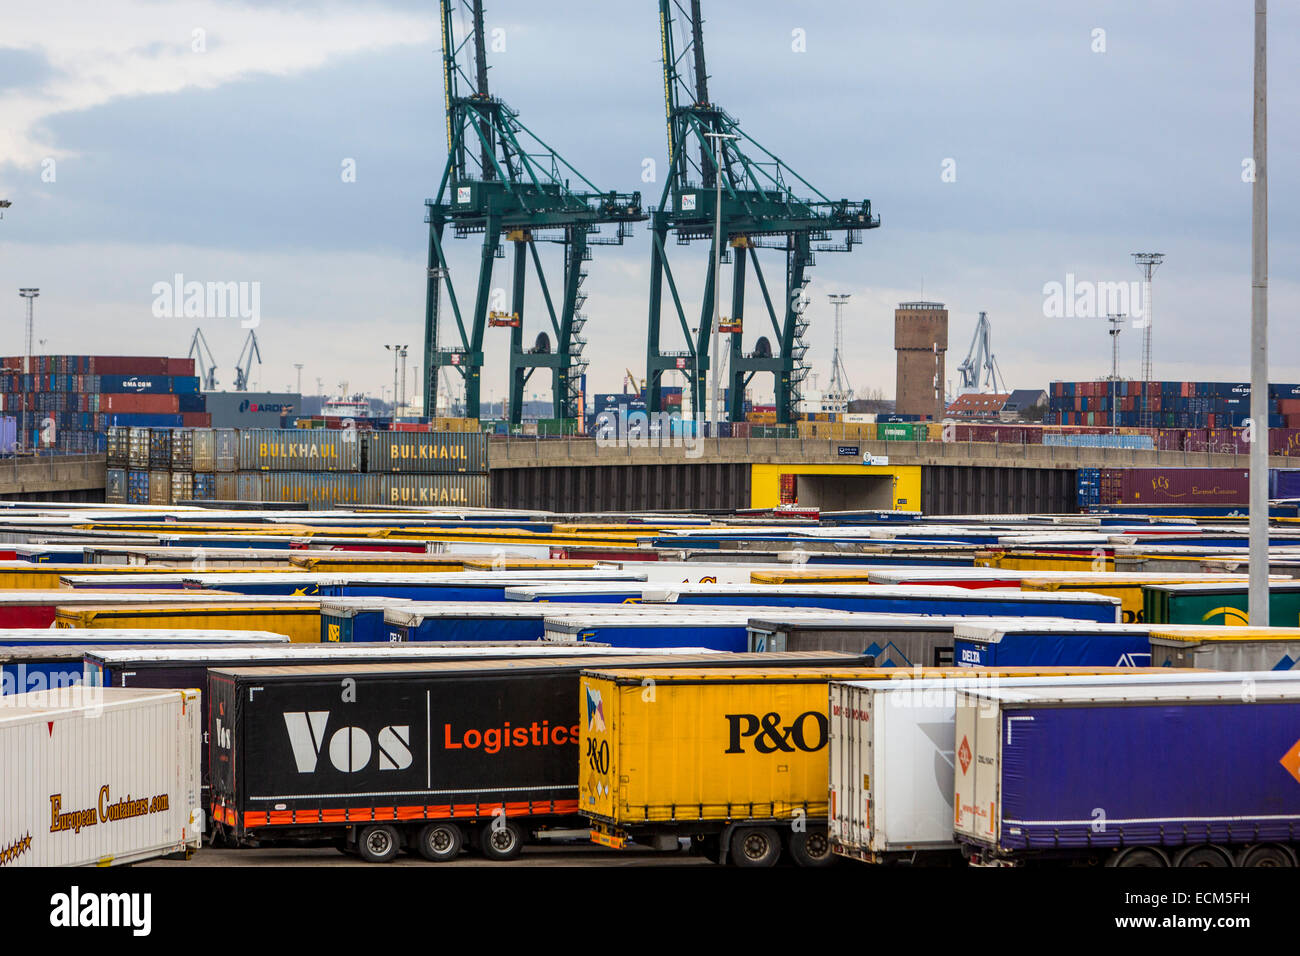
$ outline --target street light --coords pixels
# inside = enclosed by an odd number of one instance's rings
[[[406,354],[407,345],[389,345],[385,344],[385,349],[391,351],[394,356],[394,366],[392,394],[393,396],[393,417],[395,421],[398,416],[398,360]]]
[[[719,421],[719,397],[720,333],[721,267],[722,253],[721,204],[723,169],[721,159],[721,140],[739,138],[736,134],[716,132],[703,134],[714,141],[715,182],[716,190],[714,242],[714,299],[713,322],[711,333],[712,342],[711,363],[711,387],[712,419],[716,426]],[[715,436],[720,429],[714,428]]]
[[[39,288],[20,288],[19,295],[27,300],[23,397],[23,406],[21,419],[22,437],[20,448],[26,451],[27,447],[28,418],[27,413],[28,396],[32,359],[33,321],[33,303],[35,298],[39,296]]]

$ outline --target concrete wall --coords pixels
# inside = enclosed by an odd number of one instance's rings
[[[35,458],[13,458],[0,461],[0,499],[41,499],[73,501],[102,501],[105,487],[105,456],[50,456]]]

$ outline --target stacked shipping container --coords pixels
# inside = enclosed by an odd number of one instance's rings
[[[312,508],[340,505],[391,504],[479,507],[487,505],[487,436],[477,432],[406,432],[299,429],[112,429],[109,433],[107,495],[108,502],[167,504],[187,500],[230,500],[301,503]]]
[[[1221,429],[1242,427],[1250,413],[1250,383],[1101,381],[1071,382],[1051,382],[1046,423],[1051,424],[1138,427],[1148,425],[1157,428],[1194,429]],[[1300,385],[1272,383],[1269,387],[1269,427],[1275,429],[1300,429]]]
[[[23,356],[0,357],[0,410],[20,419],[26,408],[26,447],[69,453],[105,453],[106,431],[109,426],[177,427],[209,425],[193,360],[162,357],[59,355],[33,357],[25,374]]]

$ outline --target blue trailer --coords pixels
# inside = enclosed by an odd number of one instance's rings
[[[956,695],[954,780],[955,834],[974,864],[1003,865],[1046,859],[1084,860],[1114,866],[1296,866],[1300,834],[1300,679],[1263,672],[1245,672],[1216,683],[1141,685],[1108,689],[1092,686],[963,690]]]
[[[953,630],[955,665],[971,667],[1063,666],[1142,667],[1153,666],[1149,626],[1136,624],[1112,624],[1076,622],[1017,621],[994,624],[957,624]]]
[[[507,589],[506,596],[510,600],[615,603],[674,603],[682,605],[713,605],[790,607],[913,615],[920,614],[989,617],[1050,617],[1118,624],[1120,609],[1118,598],[1086,593],[1030,592],[994,588],[974,589],[940,586],[844,585],[786,585],[751,584],[632,585],[534,585]]]
[[[406,606],[412,602],[401,598],[379,597],[346,597],[323,599],[320,606],[321,618],[320,639],[322,643],[365,643],[388,642],[389,638],[384,618],[385,612],[390,608]]]
[[[0,629],[0,696],[68,687],[83,682],[83,655],[95,651],[129,646],[134,650],[178,647],[182,646],[251,647],[283,646],[288,644],[287,636],[253,631],[165,630],[147,629],[124,630],[106,629],[21,629]]]
[[[545,620],[548,616],[592,609],[590,605],[576,605],[536,602],[451,601],[447,602],[412,602],[387,609],[384,614],[387,641],[394,643],[446,641],[464,642],[539,641],[544,636]]]
[[[551,571],[435,572],[367,572],[342,574],[335,572],[273,572],[188,574],[184,578],[185,586],[256,595],[302,595],[326,598],[363,597],[387,597],[423,601],[502,601],[506,587],[528,583],[589,582],[643,582],[645,575],[632,572],[564,569]]]

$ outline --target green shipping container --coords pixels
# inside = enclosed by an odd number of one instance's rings
[[[577,434],[577,419],[538,419],[537,434],[542,437],[551,436],[568,436]]]
[[[918,426],[912,423],[883,423],[878,425],[878,436],[880,440],[918,440],[916,436],[916,430]],[[924,429],[926,425],[922,424],[920,428]]]
[[[1248,624],[1248,589],[1244,585],[1210,584],[1185,584],[1148,585],[1143,587],[1145,623],[1223,626],[1243,626]],[[1270,587],[1270,627],[1300,627],[1300,582],[1293,583],[1273,583]]]

